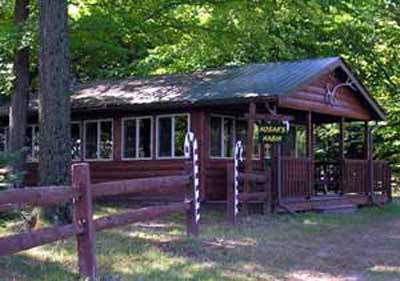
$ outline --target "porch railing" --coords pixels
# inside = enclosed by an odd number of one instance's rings
[[[365,194],[370,192],[369,181],[369,160],[347,159],[340,161],[313,161],[308,158],[302,158],[282,157],[282,198],[305,197],[310,197],[319,194],[348,194],[350,193]],[[373,192],[390,192],[391,180],[391,172],[389,162],[375,160],[373,163]]]
[[[343,169],[342,167],[343,175],[342,179],[343,185],[343,193],[366,193],[370,192],[368,184],[369,178],[369,164],[367,160],[361,160],[347,159],[343,161]],[[390,191],[391,179],[391,172],[390,167],[388,161],[373,161],[373,192],[386,192]]]
[[[315,189],[314,191],[316,194],[321,193],[325,194],[332,193],[339,193],[340,189],[341,181],[341,166],[339,161],[314,161],[315,170],[314,185]]]
[[[312,195],[313,176],[313,164],[310,158],[304,158],[282,157],[282,198],[304,197],[308,197]]]
[[[309,158],[282,157],[282,187],[280,195],[282,199],[301,198],[308,198],[320,194],[366,194],[370,192],[369,181],[369,164],[368,160],[363,160],[347,159],[339,161],[313,161]],[[373,191],[377,193],[383,192],[390,197],[391,181],[391,173],[390,166],[388,161],[379,161],[375,160],[373,163]],[[261,161],[253,161],[253,171],[266,174],[269,181],[265,184],[270,187],[272,195],[277,195],[276,183],[273,182],[276,175],[274,160],[269,163]],[[252,186],[251,190],[254,192],[260,191],[257,186]]]

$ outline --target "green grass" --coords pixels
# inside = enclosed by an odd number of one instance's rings
[[[256,215],[239,219],[238,225],[234,227],[226,225],[224,214],[213,211],[203,212],[200,238],[196,239],[186,238],[182,215],[176,215],[160,220],[136,224],[97,233],[96,250],[100,280],[312,280],[400,280],[400,203],[394,202],[383,209],[365,208],[353,214],[330,215],[300,214],[295,216],[285,215],[262,216]],[[11,256],[0,258],[0,280],[77,280],[77,261],[74,238],[43,246]],[[127,206],[96,206],[96,215],[100,216],[123,212]],[[17,221],[9,221],[6,228],[0,228],[0,236],[21,229]]]

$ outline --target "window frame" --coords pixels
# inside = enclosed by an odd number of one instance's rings
[[[291,131],[295,130],[294,143],[294,157],[297,159],[302,159],[307,158],[307,125],[299,123],[295,123],[291,125]],[[304,132],[304,153],[301,153],[301,147],[299,141],[299,135],[298,135],[300,131],[299,128]]]
[[[97,119],[87,120],[83,121],[84,134],[83,139],[83,157],[84,161],[90,162],[99,161],[103,162],[112,161],[114,160],[114,120],[111,118],[106,118],[104,119]],[[97,125],[97,148],[96,155],[99,156],[99,152],[101,135],[101,122],[111,122],[111,134],[112,142],[111,153],[111,157],[109,158],[87,158],[86,155],[86,141],[87,137],[86,132],[86,127],[88,123],[96,123]]]
[[[76,124],[79,125],[79,135],[81,140],[80,147],[80,152],[79,159],[73,159],[72,154],[71,152],[71,161],[74,162],[78,162],[82,161],[83,156],[82,154],[84,147],[84,138],[82,132],[82,130],[84,126],[82,126],[82,122],[80,121],[71,121],[70,124],[70,130],[72,129],[72,125]],[[71,136],[71,142],[72,140],[72,134]],[[71,145],[72,147],[72,142]]]
[[[141,116],[127,117],[121,118],[121,160],[125,161],[146,160],[152,160],[153,158],[153,150],[154,122],[153,116],[149,115],[145,116]],[[150,119],[151,123],[150,128],[150,156],[148,157],[138,157],[139,153],[139,143],[140,135],[139,120],[143,120],[144,119]],[[135,136],[136,140],[136,147],[135,151],[136,157],[132,158],[133,157],[124,157],[125,141],[125,121],[132,121],[130,120],[135,120],[136,130]]]
[[[208,152],[210,159],[233,159],[234,157],[234,150],[236,143],[237,136],[236,135],[236,119],[238,119],[234,116],[221,114],[210,114],[209,119],[208,117],[209,133],[209,147]],[[221,155],[223,156],[215,156],[211,155],[211,118],[214,117],[221,118],[221,123],[220,121],[221,127],[221,132],[220,141]],[[233,148],[232,146],[233,152],[233,156],[225,156],[225,147],[224,138],[225,132],[224,119],[232,119],[233,121]]]
[[[38,124],[28,124],[27,127],[28,128],[31,130],[31,139],[30,146],[32,153],[32,157],[28,157],[30,156],[27,154],[26,155],[26,163],[38,163],[39,159],[38,155],[36,155],[34,147],[34,135],[36,130],[36,126],[38,129],[38,133],[40,129]],[[25,139],[26,137],[26,131],[25,133]]]
[[[8,143],[9,145],[9,127],[7,126],[2,126],[1,125],[0,130],[3,130],[5,136],[4,137],[3,146],[4,144],[4,151],[1,152],[6,153],[9,151]]]
[[[191,128],[191,114],[189,113],[175,113],[171,114],[166,114],[156,115],[156,158],[157,160],[178,159],[186,159],[185,155],[181,156],[175,156],[175,117],[180,116],[186,116],[188,124],[187,128],[187,132],[190,132]],[[166,118],[164,117],[169,117],[173,120],[171,124],[171,156],[160,156],[159,145],[160,144],[159,137],[159,119],[162,118]]]

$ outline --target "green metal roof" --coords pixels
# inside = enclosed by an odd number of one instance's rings
[[[125,105],[174,102],[181,103],[189,103],[193,104],[206,101],[245,98],[250,98],[285,94],[295,89],[309,79],[319,74],[331,64],[340,61],[339,57],[330,58],[314,59],[298,61],[261,64],[252,64],[241,67],[230,68],[185,74],[164,75],[145,78],[131,78],[122,80],[110,81],[111,80],[97,82],[79,88],[72,97],[74,107],[88,106]]]
[[[340,65],[356,84],[362,95],[380,119],[385,119],[385,112],[368,93],[366,89],[345,64],[340,57],[323,58],[261,64],[250,64],[245,66],[205,71],[188,74],[179,74],[152,76],[143,78],[135,77],[118,80],[112,80],[98,81],[77,87],[73,92],[71,99],[73,110],[97,109],[125,107],[126,108],[141,107],[145,105],[154,106],[177,104],[190,105],[229,100],[239,100],[288,94],[302,85],[326,71],[330,71]],[[31,100],[31,109],[37,109],[37,101]]]
[[[262,96],[281,95],[291,92],[310,79],[319,74],[329,66],[341,60],[339,57],[295,61],[261,64],[253,64],[242,67],[227,70],[220,75],[217,79],[194,86],[185,96],[187,98],[193,102],[212,99],[223,99],[257,97]]]

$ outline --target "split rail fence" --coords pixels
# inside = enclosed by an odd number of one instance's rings
[[[185,156],[188,158],[184,175],[144,178],[95,184],[91,184],[89,167],[88,163],[79,163],[72,165],[72,186],[46,186],[4,191],[0,193],[0,210],[4,211],[17,208],[24,208],[28,206],[52,206],[72,202],[74,218],[72,224],[48,227],[37,230],[4,237],[0,237],[0,256],[9,255],[38,246],[65,239],[75,236],[77,241],[77,250],[80,276],[95,280],[96,274],[95,235],[97,231],[104,230],[137,222],[155,219],[175,213],[185,213],[187,234],[191,236],[197,236],[199,231],[200,208],[199,197],[199,184],[198,149],[196,140],[192,132],[187,134],[185,141]],[[124,213],[93,219],[93,198],[127,194],[132,195],[144,192],[154,195],[168,194],[172,192],[184,194],[185,199],[180,202],[131,210]]]

